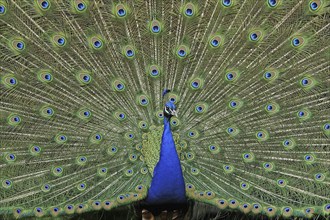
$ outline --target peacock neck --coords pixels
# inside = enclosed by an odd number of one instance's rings
[[[170,118],[166,117],[164,117],[164,122],[163,120],[164,128],[164,132],[162,133],[169,132],[172,137],[174,137],[172,135],[170,123]]]
[[[170,124],[170,118],[164,117],[164,129],[162,138],[162,142],[160,152],[160,161],[165,161],[166,163],[171,162],[177,162],[175,163],[176,165],[178,161],[180,164],[174,142]]]
[[[170,119],[164,116],[164,127],[161,145],[160,154],[160,158],[154,170],[154,174],[150,188],[148,194],[146,201],[149,203],[183,203],[186,201],[185,192],[185,185],[183,177],[182,172],[180,161],[176,149],[175,144],[171,130]]]

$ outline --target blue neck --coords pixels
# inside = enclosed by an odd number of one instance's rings
[[[184,181],[180,161],[176,149],[171,130],[169,118],[164,117],[164,128],[161,145],[160,155],[160,159],[156,166],[154,170],[154,175],[149,189],[148,194],[146,201],[151,204],[180,203],[186,202],[185,191],[185,185]]]

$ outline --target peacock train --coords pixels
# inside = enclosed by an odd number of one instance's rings
[[[329,218],[330,208],[330,0],[79,0],[0,0],[0,218],[11,219],[35,217],[59,218],[100,210],[112,211],[119,207],[128,207],[137,203],[157,206],[179,204],[193,201],[215,207],[220,212],[235,211],[252,218],[263,216],[270,218],[312,219]]]

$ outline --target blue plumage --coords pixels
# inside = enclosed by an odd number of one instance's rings
[[[164,113],[164,129],[162,137],[160,156],[160,159],[156,166],[154,170],[154,174],[148,194],[146,201],[147,203],[151,204],[182,203],[186,202],[185,189],[185,185],[180,162],[176,149],[171,130],[170,124],[170,120],[171,116],[176,115],[175,111],[176,107],[173,102],[167,102],[165,106]]]

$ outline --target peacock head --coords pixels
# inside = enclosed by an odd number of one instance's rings
[[[177,116],[176,109],[176,107],[174,103],[169,101],[169,102],[166,103],[164,109],[164,117],[169,118],[171,118],[173,116]]]

